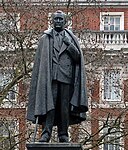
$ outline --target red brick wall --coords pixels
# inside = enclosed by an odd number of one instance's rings
[[[87,8],[87,9],[82,10],[84,11],[78,11],[78,14],[77,11],[75,15],[74,13],[73,20],[73,29],[78,30],[83,29],[87,30],[85,29],[94,30],[99,30],[100,23],[100,19],[99,10],[92,9]]]
[[[91,90],[92,92],[92,99],[91,97],[92,101],[92,102],[96,102],[99,103],[100,93],[100,81],[99,80],[95,80],[93,85],[92,86]]]
[[[123,88],[124,92],[123,90],[124,97],[124,101],[127,102],[128,102],[128,79],[126,80],[124,80],[124,90]]]

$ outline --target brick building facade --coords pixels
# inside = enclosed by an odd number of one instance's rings
[[[0,137],[1,149],[6,149],[8,148],[24,150],[25,148],[25,142],[30,140],[31,133],[32,131],[30,123],[26,122],[26,114],[27,100],[30,78],[30,74],[33,58],[37,44],[38,39],[41,33],[49,27],[50,27],[50,21],[49,17],[51,13],[58,9],[61,9],[69,15],[68,26],[76,35],[79,39],[86,61],[85,65],[87,77],[87,81],[89,105],[89,111],[87,115],[87,121],[78,127],[77,134],[70,134],[80,137],[76,139],[86,143],[84,146],[86,150],[89,147],[94,150],[127,150],[128,148],[127,140],[128,136],[127,120],[128,92],[128,60],[127,62],[128,52],[128,2],[120,0],[85,1],[77,0],[68,1],[64,0],[56,1],[31,0],[22,2],[18,1],[9,1],[1,2],[1,7],[0,12],[1,20],[0,24],[1,32],[0,38],[1,42],[0,46],[1,52],[1,60],[0,85],[2,101],[0,111],[1,122],[0,123]],[[82,132],[80,128],[87,128],[87,132]],[[6,72],[7,67],[11,68]],[[85,135],[81,138],[82,133]],[[10,133],[6,131],[9,129]],[[4,98],[3,95],[7,95]],[[10,140],[10,143],[6,142]]]

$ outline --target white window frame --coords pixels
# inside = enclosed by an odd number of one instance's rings
[[[116,102],[114,103],[119,102],[120,102],[124,99],[122,99],[123,95],[123,89],[122,91],[123,87],[122,89],[123,85],[123,78],[122,73],[123,75],[123,69],[120,67],[116,68],[118,67],[115,68],[115,67],[112,68],[108,69],[110,68],[106,68],[102,69],[101,75],[102,74],[100,82],[100,103],[104,102],[102,101],[107,102]],[[119,89],[120,87],[119,91],[120,89],[119,94],[120,94],[119,99],[110,99],[104,98],[104,70],[108,70],[106,69],[111,70],[120,70],[120,85]]]
[[[103,31],[104,29],[104,23],[103,16],[107,16],[105,15],[112,16],[121,16],[120,19],[120,30],[124,30],[124,12],[100,12],[100,30]]]
[[[68,17],[69,15],[67,22],[67,28],[72,31],[72,26],[73,22],[72,21],[71,12],[68,12]]]
[[[51,24],[52,18],[51,17],[52,13],[50,11],[48,14],[48,29],[51,29],[52,28]]]
[[[99,125],[99,131],[100,129],[103,125],[103,121],[107,120],[107,118],[100,118]],[[122,136],[120,139],[119,145],[120,144],[124,145],[124,139]],[[120,133],[113,135],[111,134],[105,137],[112,137],[117,135],[120,136]],[[103,144],[99,146],[99,148],[100,150],[104,150],[104,144]],[[102,129],[99,134],[99,136],[102,136],[104,132],[103,129]],[[108,124],[110,120],[111,123],[111,121],[116,119],[116,117],[112,116],[114,117],[110,119],[108,122]],[[119,146],[120,150],[124,150],[124,148],[120,146],[120,148]],[[121,126],[122,126],[120,123],[120,132],[121,130]],[[101,120],[102,120],[102,121],[101,122]],[[109,149],[108,148],[108,150],[109,150]],[[116,150],[116,149],[115,148],[115,150]]]

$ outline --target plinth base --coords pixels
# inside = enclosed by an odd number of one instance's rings
[[[78,143],[74,144],[76,143],[52,143],[54,144],[50,143],[42,143],[38,142],[36,143],[30,143],[26,144],[27,150],[82,150],[82,148],[81,144],[76,144]]]

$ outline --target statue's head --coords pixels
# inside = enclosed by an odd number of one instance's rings
[[[66,22],[66,15],[63,11],[60,10],[56,11],[54,14],[53,12],[52,18],[53,26],[55,30],[59,32],[63,30],[65,26]]]

